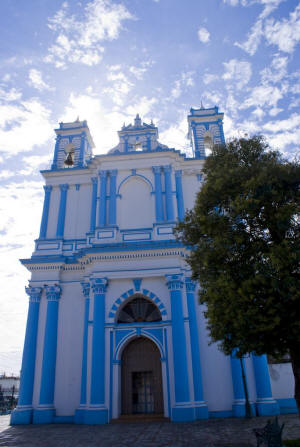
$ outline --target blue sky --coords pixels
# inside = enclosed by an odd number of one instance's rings
[[[87,121],[96,144],[95,154],[104,153],[117,143],[117,132],[124,122],[129,123],[138,112],[145,121],[152,119],[159,127],[161,143],[189,152],[186,116],[190,108],[200,106],[201,100],[205,107],[217,106],[225,113],[224,128],[226,138],[257,133],[264,134],[272,146],[291,158],[299,154],[300,126],[300,73],[299,60],[300,22],[300,2],[295,0],[95,0],[88,1],[27,0],[2,0],[0,7],[1,58],[0,71],[0,243],[1,256],[0,277],[1,296],[0,301],[0,372],[19,373],[27,309],[27,297],[24,290],[30,275],[19,263],[17,259],[31,256],[34,241],[38,235],[43,199],[42,180],[39,170],[49,166],[54,148],[54,129],[59,121],[73,121],[78,117]]]

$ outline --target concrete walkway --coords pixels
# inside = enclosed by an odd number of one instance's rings
[[[103,426],[86,426],[58,424],[47,425],[9,426],[9,416],[0,416],[0,446],[5,447],[100,447],[168,447],[248,447],[256,446],[256,441],[253,432],[253,428],[261,428],[266,425],[268,418],[255,418],[250,420],[240,419],[211,419],[207,421],[199,421],[191,423],[174,423],[164,422],[117,424],[110,424]],[[280,423],[285,423],[283,439],[293,439],[300,438],[300,418],[296,415],[283,415],[278,418]]]

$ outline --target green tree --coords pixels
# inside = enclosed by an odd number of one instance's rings
[[[178,239],[192,248],[187,261],[191,265],[193,279],[198,280],[201,286],[199,293],[200,303],[206,304],[206,316],[211,337],[227,355],[237,349],[240,356],[252,352],[260,355],[265,353],[277,357],[289,352],[295,379],[295,397],[300,412],[300,243],[299,239],[300,221],[300,164],[296,161],[292,162],[284,160],[278,152],[270,150],[262,136],[250,138],[237,139],[224,146],[214,146],[212,153],[205,161],[203,170],[204,176],[203,186],[197,196],[194,208],[187,212],[184,221],[178,224],[175,233]]]

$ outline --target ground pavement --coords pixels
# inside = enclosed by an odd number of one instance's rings
[[[183,447],[248,447],[257,446],[253,432],[253,428],[260,428],[265,426],[268,418],[262,417],[249,420],[241,419],[213,419],[188,423],[153,422],[127,423],[129,424],[120,423],[96,426],[58,424],[46,425],[9,426],[9,416],[0,416],[0,447],[15,447]],[[300,418],[296,415],[283,415],[278,418],[280,423],[285,423],[284,434],[284,439],[293,439],[300,438]]]

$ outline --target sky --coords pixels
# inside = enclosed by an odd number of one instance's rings
[[[43,180],[39,170],[50,167],[55,141],[54,130],[60,121],[73,121],[86,119],[96,146],[94,154],[104,153],[117,144],[117,132],[124,123],[129,124],[138,112],[146,123],[152,119],[159,129],[160,142],[190,154],[186,117],[191,107],[212,107],[217,105],[224,114],[224,132],[227,139],[246,135],[263,134],[272,147],[291,159],[299,154],[300,128],[300,51],[300,2],[295,0],[113,0],[68,1],[54,0],[1,0],[0,5],[0,241],[0,372],[19,374],[26,322],[28,299],[24,289],[28,282],[30,274],[17,259],[30,257],[39,231],[43,202]]]

